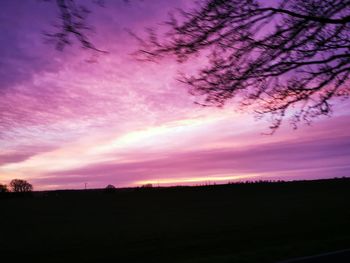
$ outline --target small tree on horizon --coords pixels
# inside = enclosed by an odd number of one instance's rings
[[[8,189],[6,184],[0,184],[0,193],[3,193],[8,192]]]
[[[117,189],[116,188],[114,185],[110,184],[109,184],[105,187],[105,191],[108,192],[113,192]]]
[[[140,187],[143,188],[153,188],[153,184],[149,183],[145,184],[144,184]]]
[[[33,190],[33,186],[25,180],[17,179],[13,179],[10,183],[10,187],[12,192],[20,193],[31,192]]]

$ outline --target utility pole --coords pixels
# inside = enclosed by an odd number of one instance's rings
[[[85,183],[85,191],[87,188],[87,183],[85,181],[84,185]]]

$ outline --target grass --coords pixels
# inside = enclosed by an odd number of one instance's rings
[[[47,194],[35,193],[28,197],[6,196],[0,200],[0,259],[13,259],[37,262],[184,262],[272,262],[297,256],[310,255],[350,247],[350,180],[346,179],[280,183],[223,185],[196,187],[186,187],[139,189],[121,189],[109,194],[99,190],[77,191],[54,191]]]

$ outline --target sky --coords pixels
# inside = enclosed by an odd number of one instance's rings
[[[120,187],[132,187],[150,183],[161,186],[176,185],[194,185],[252,180],[293,180],[316,179],[349,176],[350,160],[350,102],[334,102],[334,113],[331,118],[325,117],[316,120],[309,126],[301,123],[296,131],[286,123],[273,135],[264,135],[268,130],[268,120],[257,121],[251,112],[238,111],[234,104],[230,103],[224,108],[205,108],[195,104],[196,98],[189,95],[184,85],[177,81],[178,71],[193,72],[201,62],[200,58],[179,66],[173,59],[165,59],[156,63],[139,62],[130,54],[138,49],[138,42],[129,34],[128,29],[142,36],[147,27],[157,26],[165,20],[169,11],[188,5],[189,1],[140,0],[127,2],[105,0],[105,8],[88,3],[91,12],[88,21],[93,27],[90,38],[99,49],[106,50],[109,54],[100,54],[81,48],[78,43],[59,51],[45,39],[44,32],[51,32],[58,21],[58,11],[54,1],[18,0],[3,0],[0,13],[0,183],[8,184],[14,178],[24,179],[33,184],[36,190],[69,189],[91,188],[100,188],[110,184]]]

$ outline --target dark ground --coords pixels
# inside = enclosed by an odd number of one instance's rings
[[[345,249],[347,250],[343,250],[326,253],[310,256],[292,259],[278,262],[279,263],[349,263],[350,261],[350,249]]]
[[[0,197],[0,260],[36,262],[177,262],[185,263],[202,262],[275,262],[291,258],[350,248],[350,179],[261,184],[219,185],[215,186],[141,189],[122,189],[110,194],[100,190],[74,191],[58,191],[46,193],[35,193],[31,196],[24,197],[9,195]]]

